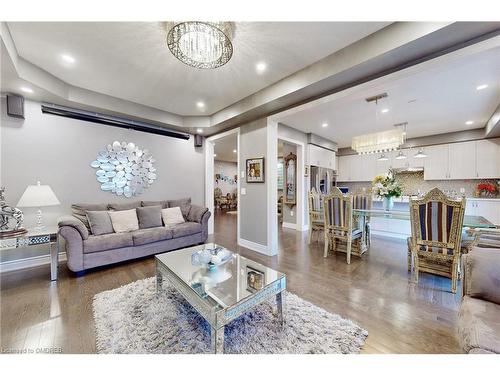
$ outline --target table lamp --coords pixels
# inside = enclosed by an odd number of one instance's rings
[[[44,229],[42,222],[42,214],[41,207],[59,205],[60,203],[50,186],[46,185],[41,185],[39,180],[36,185],[28,185],[25,191],[21,197],[17,205],[19,207],[34,207],[38,208],[37,215],[37,224],[35,230],[40,231]]]

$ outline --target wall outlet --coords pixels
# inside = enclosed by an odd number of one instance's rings
[[[294,212],[292,209],[290,212],[290,216],[294,217],[292,216],[294,216]]]
[[[246,195],[246,188],[241,188],[241,195]]]

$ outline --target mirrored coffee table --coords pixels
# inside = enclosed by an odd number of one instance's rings
[[[277,322],[282,326],[284,322],[283,310],[284,306],[284,292],[286,288],[286,275],[235,253],[228,262],[220,266],[209,268],[192,263],[192,254],[204,249],[212,249],[219,245],[211,243],[156,255],[156,266],[157,292],[161,294],[164,278],[168,281],[211,326],[211,344],[213,353],[224,353],[224,327],[238,317],[268,299],[275,298],[277,305]]]

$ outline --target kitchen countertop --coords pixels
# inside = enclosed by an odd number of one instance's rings
[[[495,201],[500,201],[500,198],[480,197],[466,197],[467,200],[476,200]],[[394,198],[393,201],[395,203],[409,203],[410,197],[411,196],[402,196],[398,198]],[[374,197],[373,200],[375,202],[382,202],[383,198]]]

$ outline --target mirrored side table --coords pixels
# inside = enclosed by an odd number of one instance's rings
[[[28,232],[15,237],[4,238],[0,238],[0,251],[19,248],[23,248],[31,246],[48,244],[50,248],[50,255],[51,273],[50,277],[51,281],[57,280],[60,243],[58,236],[58,226],[54,227],[47,227],[42,230],[28,229]]]

